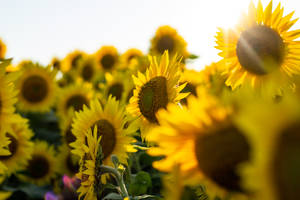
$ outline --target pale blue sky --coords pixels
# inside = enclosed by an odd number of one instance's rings
[[[46,64],[50,61],[53,56],[63,57],[69,52],[75,49],[80,49],[90,53],[94,52],[103,45],[115,45],[121,53],[127,49],[133,47],[138,48],[145,52],[149,49],[150,39],[154,34],[156,29],[161,25],[170,25],[177,29],[179,33],[183,36],[188,43],[188,50],[195,54],[200,55],[200,59],[189,66],[200,69],[211,62],[220,59],[217,55],[218,51],[214,49],[214,37],[217,27],[226,27],[233,26],[237,21],[242,11],[246,11],[250,1],[245,0],[127,0],[44,0],[0,0],[1,5],[0,12],[0,36],[8,46],[7,57],[14,57],[14,64],[23,59],[31,59]],[[282,4],[285,8],[286,13],[296,10],[295,17],[300,17],[300,4],[295,0],[282,0]],[[278,0],[274,0],[274,6],[278,4]],[[262,0],[265,5],[267,0]],[[296,28],[300,27],[298,22]]]

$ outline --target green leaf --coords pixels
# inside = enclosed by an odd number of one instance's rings
[[[199,56],[194,54],[190,54],[192,55],[189,55],[188,59],[193,59],[191,60],[199,58]]]
[[[134,175],[132,176],[132,180],[130,185],[129,188],[129,192],[130,194],[135,196],[136,195],[141,195],[146,193],[149,187],[153,186],[152,185],[151,177],[150,177],[149,173],[142,171],[141,171]]]
[[[158,196],[150,195],[144,195],[140,196],[137,196],[129,199],[137,200],[146,199],[158,199],[159,197]]]

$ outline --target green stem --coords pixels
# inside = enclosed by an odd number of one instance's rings
[[[108,166],[102,165],[101,164],[100,169],[102,174],[109,173],[113,174],[115,177],[118,184],[120,188],[122,197],[129,197],[126,186],[125,185],[123,178],[119,172],[114,168]]]

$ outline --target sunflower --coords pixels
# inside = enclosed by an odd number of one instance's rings
[[[58,158],[60,166],[59,168],[61,173],[62,174],[66,174],[71,177],[75,175],[75,174],[79,172],[79,157],[71,153],[71,149],[69,147],[66,143],[64,143],[59,147],[58,154]]]
[[[59,93],[57,101],[57,116],[61,119],[65,119],[73,116],[73,112],[69,110],[76,111],[82,110],[84,104],[85,105],[89,105],[90,100],[94,97],[94,92],[91,84],[87,83],[81,83],[79,82],[65,87],[60,90]]]
[[[0,39],[0,59],[3,59],[5,57],[6,51],[6,46],[4,42]]]
[[[131,98],[130,103],[127,107],[127,111],[134,116],[140,117],[139,118],[141,125],[143,137],[145,137],[149,127],[153,125],[157,124],[156,112],[162,108],[166,108],[168,103],[176,103],[187,96],[190,93],[179,93],[185,87],[185,83],[178,87],[179,80],[181,75],[178,69],[179,62],[177,62],[178,58],[175,55],[172,60],[169,60],[169,56],[167,50],[161,58],[159,65],[157,62],[156,57],[149,57],[150,61],[150,67],[146,70],[146,75],[139,73],[137,77],[133,75],[133,80],[135,85],[135,89]]]
[[[93,83],[95,82],[99,72],[99,68],[98,67],[94,56],[88,55],[84,57],[82,62],[80,64],[77,71],[77,76],[78,76],[83,80],[87,82]]]
[[[59,121],[59,125],[61,133],[62,138],[62,142],[67,144],[70,148],[70,144],[76,140],[76,137],[73,135],[72,130],[72,121],[74,116],[74,112],[71,110],[69,110],[69,112],[68,116],[65,117],[60,119]]]
[[[99,167],[102,162],[98,159],[101,159],[101,154],[98,153],[98,151],[100,144],[102,136],[98,137],[98,133],[97,126],[94,126],[94,130],[92,133],[91,129],[88,129],[87,136],[87,143],[85,144],[86,150],[85,155],[83,159],[82,164],[80,168],[80,172],[76,175],[81,181],[81,185],[77,191],[79,194],[79,198],[80,200],[82,196],[84,196],[84,200],[94,199],[98,199],[97,196],[100,195],[101,183],[101,173]]]
[[[130,48],[132,49],[128,49],[126,52],[122,54],[120,58],[121,66],[122,69],[127,69],[129,67],[130,63],[133,59],[137,59],[143,56],[143,52],[138,49],[134,48]]]
[[[116,48],[112,46],[102,46],[95,54],[97,65],[98,63],[99,68],[105,71],[111,71],[116,68],[119,63],[119,56],[118,52]]]
[[[151,39],[151,41],[150,54],[159,56],[163,54],[166,50],[169,52],[170,56],[179,55],[183,57],[183,60],[188,57],[189,54],[186,48],[187,44],[183,38],[179,35],[175,29],[169,26],[162,26],[157,29],[155,36]]]
[[[61,61],[59,58],[55,57],[51,60],[51,61],[50,65],[55,69],[60,70],[61,68],[61,64],[62,66]]]
[[[113,166],[110,157],[112,154],[117,155],[121,163],[127,163],[127,152],[132,152],[134,150],[131,144],[135,141],[129,134],[135,133],[137,128],[135,123],[130,123],[128,127],[124,129],[124,125],[127,123],[127,119],[125,115],[124,109],[114,97],[113,99],[110,95],[105,105],[102,107],[98,99],[92,100],[89,108],[84,106],[83,110],[75,113],[75,117],[72,126],[72,131],[76,138],[75,142],[70,145],[74,148],[72,153],[79,155],[82,159],[85,153],[84,147],[82,147],[86,142],[86,132],[91,128],[97,126],[98,132],[97,131],[98,136],[102,136],[101,144],[103,151],[104,157],[103,164]]]
[[[179,85],[180,84],[185,84],[186,82],[186,85],[182,91],[181,92],[181,93],[185,93],[188,92],[192,95],[195,96],[197,95],[196,90],[197,86],[198,86],[204,82],[203,74],[199,72],[194,70],[191,70],[185,69],[181,77]],[[187,103],[186,98],[185,98],[180,101],[182,104],[186,104]]]
[[[250,84],[254,87],[257,86],[262,86],[264,81],[274,74],[280,74],[281,80],[285,83],[292,74],[299,74],[300,70],[299,65],[300,62],[298,58],[300,55],[298,50],[300,46],[299,41],[295,41],[300,35],[300,30],[288,31],[297,20],[298,19],[291,20],[293,12],[283,17],[283,9],[280,4],[276,8],[272,13],[272,0],[264,11],[260,0],[256,9],[252,1],[249,7],[248,15],[244,17],[240,24],[234,29],[230,29],[227,31],[220,29],[216,36],[217,42],[216,48],[222,51],[219,54],[224,60],[227,65],[223,72],[227,74],[226,84],[234,89],[245,83]]]
[[[19,91],[18,97],[19,101],[17,105],[21,111],[34,112],[46,112],[50,110],[50,108],[54,103],[56,98],[56,94],[57,86],[55,80],[57,70],[51,70],[51,67],[49,65],[46,69],[38,64],[25,65],[27,66],[22,67],[21,72],[20,78],[16,81],[16,86]]]
[[[244,177],[243,182],[244,187],[253,193],[255,199],[260,200],[270,199],[275,200],[291,200],[300,198],[299,191],[300,178],[299,173],[299,167],[300,137],[299,133],[300,115],[299,98],[291,97],[287,94],[278,102],[271,101],[262,98],[252,97],[252,101],[248,100],[247,104],[240,109],[240,113],[239,121],[245,128],[247,137],[253,151],[251,160],[240,167],[240,174]]]
[[[133,95],[129,94],[132,93],[134,85],[132,80],[129,74],[124,72],[118,72],[116,71],[112,73],[106,73],[105,76],[106,81],[105,85],[103,82],[99,87],[104,90],[103,91],[104,98],[102,98],[103,100],[108,98],[110,95],[118,100],[122,104],[128,103],[129,98]]]
[[[15,88],[14,82],[18,77],[19,76],[15,73],[11,73],[7,75],[5,75],[5,69],[9,63],[10,62],[4,62],[0,63],[0,83],[1,87],[0,92],[0,129],[5,131],[9,124],[10,123],[14,121],[14,116],[12,116],[15,110],[14,104],[17,102],[17,97],[16,99],[17,92]]]
[[[79,50],[75,50],[67,55],[62,61],[61,67],[61,71],[65,73],[66,72],[74,70],[76,70],[82,61],[83,58],[86,54],[83,52]]]
[[[223,197],[231,193],[238,195],[243,192],[240,182],[240,178],[236,171],[238,165],[249,159],[249,145],[238,123],[236,123],[230,108],[224,107],[213,97],[208,95],[205,91],[198,90],[198,98],[191,96],[188,100],[188,107],[184,106],[181,108],[173,104],[168,105],[167,110],[159,110],[156,116],[160,125],[151,130],[147,139],[159,145],[148,150],[149,154],[155,156],[165,156],[162,160],[152,163],[154,167],[162,171],[170,172],[175,165],[180,165],[182,175],[189,184],[194,184],[205,183],[207,186],[207,193],[211,196],[218,196]]]
[[[8,150],[10,151],[10,155],[4,155],[0,156],[0,161],[6,165],[8,169],[5,174],[9,175],[18,171],[24,169],[24,168],[31,156],[31,154],[33,147],[33,143],[29,139],[33,136],[33,132],[29,129],[28,120],[24,118],[23,118],[19,115],[15,115],[14,118],[17,119],[15,123],[11,123],[10,126],[11,126],[9,130],[7,130],[5,134],[7,138],[9,138],[10,142],[8,146]]]
[[[142,56],[138,57],[132,58],[130,62],[128,67],[129,69],[132,73],[132,74],[137,75],[138,72],[145,73],[147,69],[150,64],[149,60],[147,56]]]
[[[43,141],[36,141],[34,145],[34,147],[31,158],[28,162],[25,168],[25,174],[18,174],[19,178],[27,182],[29,182],[38,185],[45,185],[49,184],[51,179],[55,178],[56,174],[58,171],[58,166],[56,163],[56,151],[55,151],[53,146],[49,146],[47,142]]]

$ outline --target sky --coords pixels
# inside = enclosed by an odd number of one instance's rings
[[[15,64],[24,59],[29,59],[47,65],[54,56],[61,58],[73,50],[79,49],[92,54],[103,45],[115,45],[121,54],[129,48],[137,48],[146,53],[150,45],[150,41],[159,25],[169,25],[176,29],[181,36],[187,41],[188,51],[201,57],[189,64],[189,68],[201,69],[212,62],[220,59],[215,48],[215,35],[218,27],[228,28],[234,26],[242,13],[247,11],[250,0],[25,0],[0,0],[0,38],[7,44],[7,57],[13,57]],[[300,3],[295,0],[282,0],[281,2],[285,9],[285,14],[296,10],[294,17],[300,17]],[[277,6],[278,0],[273,0],[273,7]],[[264,7],[270,0],[262,0]],[[294,28],[300,28],[300,20]]]

